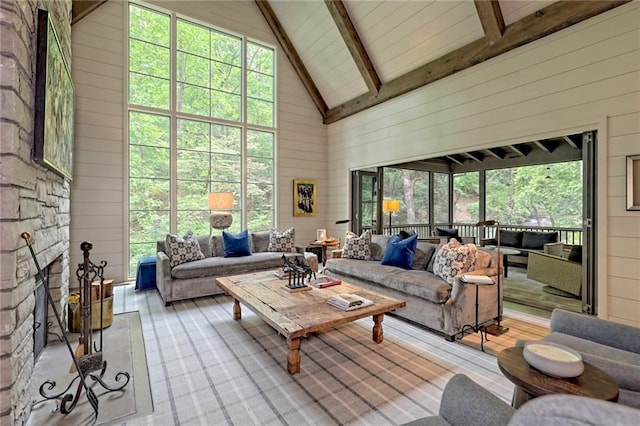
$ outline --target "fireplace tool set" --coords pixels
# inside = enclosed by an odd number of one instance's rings
[[[103,380],[107,367],[107,361],[103,359],[102,349],[103,341],[103,302],[100,303],[100,315],[99,344],[93,341],[91,288],[94,281],[99,280],[100,286],[100,295],[103,295],[104,268],[108,262],[102,261],[99,265],[95,265],[89,258],[89,252],[94,246],[89,242],[83,242],[80,247],[83,252],[83,263],[78,264],[76,275],[79,281],[80,291],[81,325],[78,349],[74,352],[66,334],[62,333],[65,343],[72,358],[72,371],[77,373],[65,389],[56,393],[50,393],[56,387],[56,382],[52,380],[47,380],[39,387],[39,393],[45,399],[34,401],[33,405],[49,400],[62,398],[57,408],[63,414],[69,414],[75,407],[84,388],[89,402],[94,411],[94,419],[97,419],[99,408],[98,398],[92,387],[99,383],[105,390],[101,395],[116,391],[121,391],[130,382],[130,375],[126,372],[118,372],[115,376],[116,386],[110,386]],[[26,242],[36,267],[38,276],[44,283],[48,301],[54,313],[60,329],[65,330],[63,323],[50,291],[48,284],[45,280],[32,245],[32,239],[29,233],[24,232],[20,235]],[[78,382],[75,392],[69,390]],[[89,384],[88,378],[94,383]]]

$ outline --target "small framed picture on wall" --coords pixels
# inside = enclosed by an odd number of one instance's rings
[[[301,216],[317,216],[317,186],[315,180],[304,180],[294,179],[293,196],[293,208],[294,216],[298,217]]]

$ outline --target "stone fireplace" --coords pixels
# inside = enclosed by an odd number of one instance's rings
[[[36,269],[28,249],[20,234],[25,231],[31,234],[39,264],[48,270],[48,280],[56,306],[60,313],[65,314],[70,278],[69,263],[70,183],[32,160],[33,150],[36,20],[38,6],[50,12],[65,55],[71,59],[70,25],[71,0],[46,1],[42,0],[10,1],[0,2],[0,52],[2,59],[0,70],[1,85],[0,124],[0,228],[2,237],[0,246],[0,425],[24,424],[30,412],[29,388],[34,366],[34,320]],[[47,318],[52,324],[49,333],[61,333],[51,310],[47,305]]]

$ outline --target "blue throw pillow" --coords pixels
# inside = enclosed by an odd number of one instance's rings
[[[417,244],[417,235],[413,235],[403,240],[399,236],[395,235],[389,239],[385,253],[381,263],[383,265],[395,266],[411,270]]]
[[[235,235],[227,232],[223,230],[224,257],[238,257],[247,256],[251,255],[251,251],[249,245],[249,235],[247,229]]]

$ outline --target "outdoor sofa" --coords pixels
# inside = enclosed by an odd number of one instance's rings
[[[157,256],[156,275],[157,287],[166,306],[170,306],[171,302],[204,296],[223,294],[224,292],[215,282],[215,277],[220,277],[266,270],[277,269],[283,265],[283,256],[290,258],[300,256],[304,256],[310,259],[315,259],[315,266],[317,270],[317,257],[311,253],[305,253],[303,248],[294,246],[294,251],[269,251],[271,231],[249,232],[249,239],[250,255],[242,256],[225,257],[225,250],[222,235],[205,235],[196,237],[204,258],[187,262],[171,267],[170,258],[168,254],[166,239],[157,241]]]
[[[344,258],[342,250],[333,251],[334,258],[328,259],[325,269],[326,275],[342,279],[366,289],[406,301],[406,307],[393,311],[395,315],[420,325],[443,335],[447,340],[452,341],[470,328],[465,326],[474,326],[476,319],[476,285],[462,282],[462,274],[455,276],[450,283],[434,273],[434,264],[439,250],[444,246],[423,241],[418,242],[410,269],[382,264],[391,236],[372,235],[369,247],[369,256],[365,259]],[[479,302],[478,317],[478,324],[488,323],[497,318],[498,304],[498,289],[496,285],[481,285],[478,289]],[[487,275],[496,283],[497,278],[497,253],[477,250],[477,259],[475,269],[464,274]]]
[[[559,236],[558,232],[524,231],[519,231],[499,229],[500,243],[500,247],[512,249],[519,251],[519,254],[509,256],[509,260],[515,263],[521,263],[525,265],[528,263],[528,257],[530,252],[544,252],[545,244],[558,242]],[[480,245],[484,247],[497,247],[497,238],[484,238],[480,240]]]

